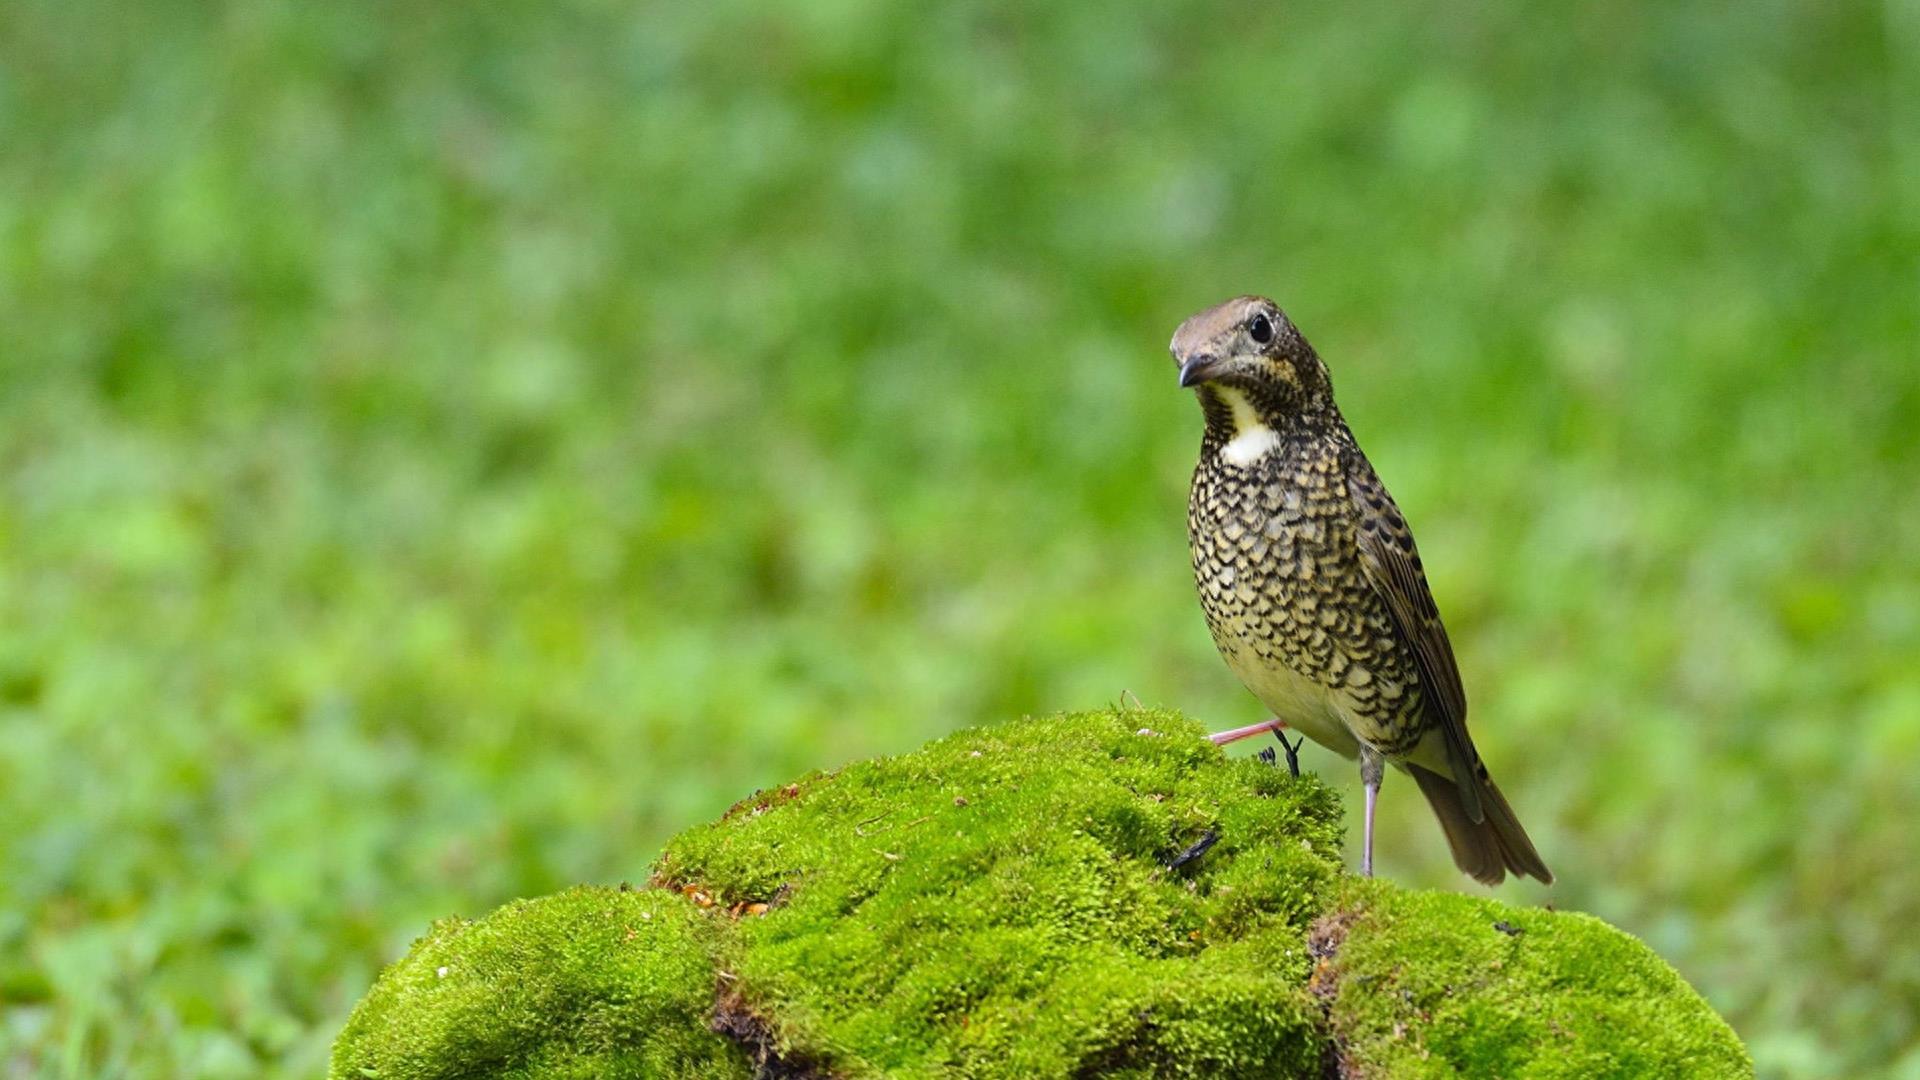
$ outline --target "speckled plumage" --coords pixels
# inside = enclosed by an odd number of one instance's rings
[[[1184,385],[1194,385],[1205,416],[1205,432],[1189,500],[1189,533],[1196,584],[1213,640],[1230,668],[1279,719],[1335,752],[1360,759],[1372,799],[1383,758],[1414,776],[1440,819],[1460,868],[1484,881],[1497,882],[1508,871],[1551,877],[1480,760],[1465,727],[1466,704],[1453,656],[1408,526],[1335,407],[1325,365],[1278,307],[1263,298],[1242,296],[1184,322],[1172,344]]]
[[[1189,532],[1197,589],[1215,642],[1230,668],[1250,685],[1276,664],[1352,701],[1353,735],[1392,757],[1410,753],[1423,734],[1418,680],[1406,650],[1399,647],[1385,605],[1362,574],[1356,554],[1358,524],[1348,492],[1343,457],[1353,451],[1344,430],[1292,432],[1274,451],[1249,466],[1232,465],[1220,459],[1226,435],[1210,427],[1194,477],[1189,505]]]

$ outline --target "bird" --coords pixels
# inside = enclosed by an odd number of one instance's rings
[[[1457,867],[1481,883],[1500,884],[1509,872],[1551,883],[1553,876],[1489,773],[1468,732],[1466,700],[1458,667],[1410,528],[1338,410],[1326,364],[1279,306],[1263,296],[1240,296],[1197,313],[1180,324],[1170,343],[1180,386],[1196,393],[1205,426],[1188,500],[1189,541],[1197,591],[1213,641],[1230,669],[1274,718],[1211,736],[1219,745],[1286,726],[1358,764],[1366,794],[1361,873],[1372,876],[1375,808],[1388,763],[1413,778],[1440,823]]]

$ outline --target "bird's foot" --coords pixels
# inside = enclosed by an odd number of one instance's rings
[[[1208,739],[1216,745],[1223,746],[1239,740],[1259,735],[1269,731],[1278,731],[1286,725],[1276,717],[1260,723],[1211,734]]]
[[[1280,727],[1272,728],[1284,751],[1290,774],[1297,778],[1300,774],[1297,753],[1304,744],[1304,736],[1292,743],[1288,742]]]

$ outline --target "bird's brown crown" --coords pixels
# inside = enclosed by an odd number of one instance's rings
[[[1333,413],[1331,384],[1323,362],[1283,311],[1271,300],[1257,296],[1240,296],[1197,313],[1181,323],[1169,346],[1180,373],[1180,385],[1198,389],[1211,426],[1229,398],[1245,400],[1262,421],[1276,426],[1298,418]]]

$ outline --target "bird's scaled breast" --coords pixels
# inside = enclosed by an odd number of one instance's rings
[[[1189,506],[1189,529],[1196,583],[1210,622],[1261,649],[1297,644],[1311,653],[1327,653],[1328,640],[1348,613],[1338,601],[1348,597],[1356,585],[1353,532],[1344,500],[1337,498],[1324,477],[1308,463],[1290,462],[1276,453],[1247,468],[1217,460],[1203,462],[1195,477]]]
[[[1363,718],[1351,716],[1351,683],[1373,679],[1386,617],[1359,564],[1350,504],[1338,458],[1309,448],[1277,451],[1246,467],[1214,455],[1204,456],[1194,478],[1189,507],[1189,529],[1197,588],[1213,639],[1231,669],[1265,705],[1318,742],[1351,755],[1353,722],[1368,728]]]

